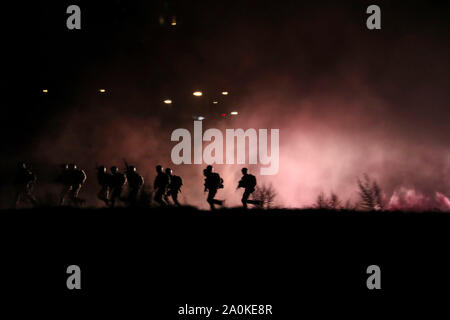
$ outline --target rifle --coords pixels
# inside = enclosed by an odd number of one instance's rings
[[[125,165],[125,170],[128,170],[129,166],[129,165],[125,158],[123,158],[123,161]]]

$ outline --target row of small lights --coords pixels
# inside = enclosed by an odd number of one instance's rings
[[[197,97],[200,97],[204,94],[200,91],[196,91],[192,93],[194,94],[193,95]],[[163,103],[168,104],[172,104],[173,101],[171,99],[167,99],[163,101],[165,102]],[[223,90],[222,95],[227,95],[230,93],[226,91],[224,91]],[[218,104],[218,101],[213,101],[213,104]]]
[[[197,91],[193,92],[193,94],[194,96],[199,97],[203,96],[203,93],[200,91]],[[170,99],[165,99],[163,102],[166,104],[171,104],[174,102]],[[233,111],[229,114],[234,116],[238,115],[238,112],[237,111]],[[226,96],[230,93],[228,91],[224,91],[220,93],[223,95]],[[107,92],[106,91],[106,89],[99,89],[98,92],[103,93]],[[44,93],[48,93],[49,92],[48,89],[42,89],[43,94]],[[198,120],[204,120],[205,118],[199,115]],[[213,104],[218,104],[218,101],[213,101]],[[224,113],[220,116],[224,117],[227,115]]]
[[[106,89],[99,89],[98,92],[103,93],[107,92],[106,91]],[[44,93],[48,93],[50,91],[47,89],[42,89],[43,94]]]
[[[193,94],[194,96],[199,97],[203,96],[203,93],[200,91],[194,91]],[[163,101],[166,104],[171,104],[174,102],[170,99],[167,99]],[[233,111],[229,114],[234,116],[238,115],[238,113],[237,111]],[[228,91],[224,91],[220,93],[223,95],[226,96],[230,93]],[[200,121],[205,119],[205,117],[201,116],[197,117],[197,120],[201,120]],[[221,115],[222,117],[226,117],[226,113],[222,113]],[[213,104],[218,104],[218,101],[213,101]]]

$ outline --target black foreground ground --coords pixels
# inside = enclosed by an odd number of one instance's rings
[[[204,317],[177,317],[178,306],[190,305],[255,304],[273,304],[274,316],[216,316],[211,319],[295,319],[311,311],[318,317],[343,315],[360,319],[389,315],[403,315],[424,307],[426,301],[433,301],[433,310],[447,299],[450,281],[449,244],[449,230],[450,215],[446,213],[414,213],[384,212],[374,213],[307,210],[272,210],[268,211],[231,209],[213,212],[199,211],[193,208],[143,209],[113,209],[40,208],[0,212],[2,295],[4,305],[19,303],[24,307],[15,308],[15,313],[30,312],[63,318],[68,314],[87,315],[114,315],[120,312],[135,320],[134,314],[159,319],[204,319]],[[73,264],[80,265],[82,272],[82,291],[69,291],[66,287],[66,267]],[[380,265],[382,291],[369,291],[366,286],[366,267],[373,264]],[[55,310],[54,304],[64,308]]]

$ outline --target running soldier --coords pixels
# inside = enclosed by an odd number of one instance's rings
[[[165,172],[169,179],[169,182],[166,195],[165,194],[165,199],[168,204],[169,202],[169,197],[171,196],[173,201],[176,206],[180,206],[179,202],[178,201],[178,193],[181,192],[181,186],[183,185],[181,177],[172,174],[172,170],[170,168],[166,168]]]
[[[121,195],[123,190],[123,186],[127,183],[126,175],[120,172],[116,166],[112,166],[110,170],[111,170],[110,191],[110,207],[114,207],[116,200],[121,199]]]
[[[129,192],[127,201],[131,206],[135,206],[136,205],[139,198],[141,189],[144,184],[144,180],[142,176],[136,171],[136,167],[134,166],[129,166],[125,161],[126,169],[126,180],[127,178],[129,188]]]
[[[154,182],[154,187],[155,193],[154,200],[162,206],[164,206],[168,204],[163,200],[163,196],[165,198],[166,193],[168,185],[169,185],[169,176],[165,173],[164,173],[162,169],[163,169],[161,165],[157,165],[156,168],[157,175]]]
[[[16,191],[15,204],[15,208],[17,208],[24,198],[29,201],[32,205],[36,205],[36,200],[33,194],[33,188],[35,184],[37,179],[35,175],[28,169],[26,164],[21,161],[18,165],[18,169],[14,183]]]
[[[97,176],[98,182],[101,187],[101,189],[97,195],[97,196],[100,200],[104,201],[107,206],[108,206],[109,202],[110,188],[111,183],[112,175],[108,173],[106,167],[104,166],[99,166],[101,167],[97,167]]]
[[[60,205],[64,205],[67,196],[71,203],[78,206],[83,204],[86,201],[78,197],[78,195],[82,187],[86,180],[86,174],[83,169],[79,169],[75,164],[63,165],[63,171],[60,176],[59,180],[64,186],[63,192],[62,192],[60,200]]]
[[[213,172],[213,167],[209,164],[206,169],[204,169],[203,173],[205,177],[204,190],[205,192],[208,191],[208,195],[207,200],[211,208],[211,210],[215,210],[215,204],[222,205],[224,201],[222,200],[218,200],[214,199],[215,196],[218,190],[218,189],[223,188],[223,180],[218,173]]]
[[[241,200],[244,208],[247,209],[247,203],[257,205],[262,205],[262,201],[252,200],[248,200],[249,196],[255,191],[256,184],[257,184],[255,175],[249,174],[248,173],[248,169],[244,167],[241,171],[243,175],[241,179],[238,184],[237,189],[240,188],[244,188],[245,190],[244,192]]]

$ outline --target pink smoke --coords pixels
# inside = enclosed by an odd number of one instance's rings
[[[414,211],[429,211],[429,210],[450,212],[450,199],[441,193],[439,192],[435,192],[434,195],[429,196],[419,192],[413,189],[400,188],[394,192],[389,201],[387,208],[389,210]]]

